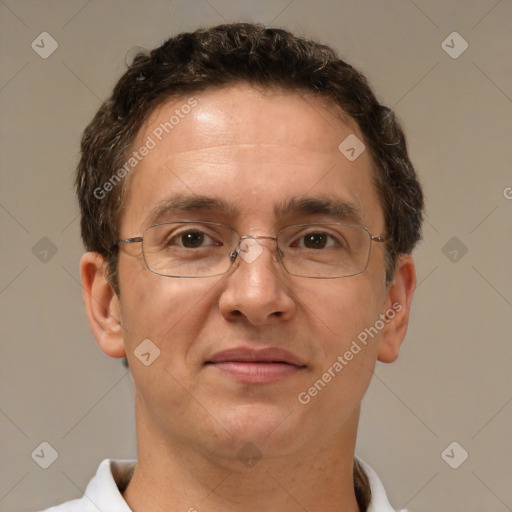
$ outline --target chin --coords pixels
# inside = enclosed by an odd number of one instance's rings
[[[301,425],[297,425],[297,416],[288,408],[275,404],[246,404],[248,405],[230,406],[226,408],[225,414],[217,416],[220,424],[224,427],[222,436],[226,442],[226,446],[237,451],[250,443],[262,451],[283,452],[288,450],[290,442],[295,442]],[[292,430],[295,436],[290,435]]]

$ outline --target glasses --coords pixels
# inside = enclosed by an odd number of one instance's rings
[[[387,239],[373,236],[366,227],[342,224],[305,224],[290,226],[279,231],[275,237],[246,235],[242,236],[234,229],[226,225],[210,222],[181,221],[154,225],[146,229],[141,237],[115,240],[114,245],[133,243],[141,243],[143,257],[149,270],[158,275],[177,278],[192,278],[211,277],[224,274],[228,271],[239,256],[249,263],[255,260],[263,249],[257,242],[258,239],[269,239],[275,241],[277,258],[289,274],[296,276],[319,279],[327,279],[349,277],[363,273],[368,266],[372,242],[384,243]]]

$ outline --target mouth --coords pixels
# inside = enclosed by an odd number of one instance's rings
[[[260,384],[276,382],[292,376],[303,370],[306,366],[300,359],[291,353],[285,350],[276,348],[269,348],[256,350],[242,347],[226,350],[214,354],[205,364],[214,368],[220,371],[224,374],[241,382],[256,384]]]

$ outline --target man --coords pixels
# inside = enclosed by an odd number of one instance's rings
[[[364,77],[326,47],[280,30],[236,23],[178,35],[146,55],[138,55],[84,133],[77,182],[86,252],[81,262],[84,299],[92,330],[102,350],[111,357],[126,358],[134,378],[138,456],[136,461],[104,461],[81,499],[50,509],[54,511],[273,511],[393,511],[375,471],[354,455],[361,400],[369,384],[376,361],[393,362],[405,337],[416,278],[411,252],[420,237],[423,203],[421,188],[407,154],[404,136],[391,111],[378,103]]]

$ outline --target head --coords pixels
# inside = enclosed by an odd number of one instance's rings
[[[405,336],[415,279],[410,253],[419,238],[423,203],[421,189],[407,154],[405,138],[392,112],[379,104],[364,77],[329,48],[283,31],[239,23],[178,35],[148,54],[139,54],[84,133],[77,185],[82,213],[82,234],[88,252],[82,260],[84,295],[93,333],[106,354],[128,358],[135,382],[139,445],[197,446],[205,458],[233,461],[248,442],[273,458],[298,452],[317,454],[328,444],[337,444],[341,453],[355,438],[360,402],[367,388],[376,361],[393,362]],[[196,279],[165,277],[148,270],[139,243],[115,244],[115,240],[139,237],[153,224],[179,221],[212,222],[230,226],[243,235],[260,237],[256,259],[238,257],[224,274]],[[325,279],[294,276],[284,270],[271,237],[292,225],[338,222],[340,218],[363,227],[386,242],[372,243],[366,271],[352,277]],[[237,349],[287,351],[291,360],[275,374],[276,380],[261,382],[224,358]],[[350,161],[337,147],[351,135],[366,146],[358,157]],[[159,356],[147,366],[136,359],[142,340],[152,340],[143,349]]]

